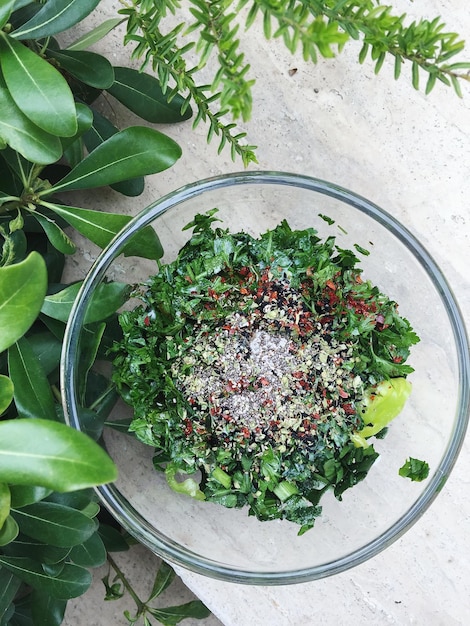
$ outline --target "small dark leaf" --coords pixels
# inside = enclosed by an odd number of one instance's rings
[[[148,604],[152,600],[160,595],[167,589],[174,579],[176,574],[172,567],[165,561],[161,561],[160,565],[158,569],[151,593],[146,603]]]
[[[5,552],[8,556],[23,557],[29,557],[40,563],[47,565],[55,565],[64,561],[67,557],[72,547],[59,547],[37,541],[20,534],[14,541],[5,548]]]
[[[187,618],[203,619],[210,616],[211,612],[201,601],[196,600],[182,605],[158,609],[156,608],[148,608],[148,612],[150,613],[166,626],[174,626],[178,624],[183,620]]]
[[[10,485],[11,499],[11,504],[12,508],[20,508],[40,501],[47,497],[51,492],[51,490],[44,487],[40,487],[31,485]]]
[[[106,561],[106,548],[101,538],[98,533],[94,533],[91,537],[81,544],[74,547],[70,553],[70,559],[75,563],[84,567],[90,567],[92,568],[102,566]]]
[[[77,545],[87,540],[95,530],[95,523],[87,516],[75,509],[51,502],[42,501],[11,512],[20,527],[22,532],[32,538],[47,544],[64,548]]]
[[[0,564],[26,583],[36,589],[42,592],[47,593],[57,598],[68,599],[80,596],[89,588],[92,580],[91,574],[85,569],[79,566],[66,563],[60,575],[56,577],[52,577],[46,574],[40,564],[32,559],[25,557],[8,557],[0,554]]]
[[[108,552],[121,552],[129,550],[129,543],[125,539],[121,533],[114,527],[107,524],[100,523],[99,527],[98,532]]]
[[[110,581],[109,574],[101,579],[105,587],[105,594],[104,601],[112,601],[117,600],[123,597],[124,593],[124,587],[122,583],[118,581]],[[126,612],[123,613],[127,617]]]
[[[88,373],[95,361],[99,347],[106,325],[103,321],[99,323],[86,325],[82,328],[82,334],[80,340],[80,347],[82,356],[80,360],[78,370],[79,388],[78,392],[81,399],[85,392],[87,385]]]
[[[55,598],[48,594],[33,590],[31,597],[31,612],[34,623],[34,626],[60,626],[62,623],[64,618],[67,601],[62,599]]]
[[[28,335],[28,340],[31,347],[37,360],[40,364],[45,374],[48,375],[58,367],[60,362],[62,344],[51,332],[45,331],[34,333]]]
[[[4,618],[6,612],[13,601],[20,586],[21,582],[15,575],[5,568],[0,567],[0,621]]]
[[[58,51],[48,50],[48,55],[59,62],[59,68],[65,70],[77,79],[86,84],[94,88],[101,89],[106,89],[112,85],[114,81],[114,71],[110,62],[104,57],[96,53],[89,51],[80,51],[62,50]]]
[[[56,419],[55,404],[51,388],[45,372],[35,355],[27,339],[23,337],[8,349],[8,364],[10,376],[14,384],[14,400],[20,417],[37,418],[48,420]]]
[[[78,510],[82,511],[87,507],[90,502],[96,499],[93,489],[88,488],[86,489],[82,489],[65,493],[53,492],[47,497],[47,501],[52,502]]]
[[[193,115],[189,106],[184,113],[180,113],[185,100],[182,96],[177,95],[169,102],[162,90],[159,81],[150,75],[131,68],[123,67],[114,67],[115,79],[114,84],[106,90],[134,113],[147,121],[154,123],[175,123],[189,119]]]

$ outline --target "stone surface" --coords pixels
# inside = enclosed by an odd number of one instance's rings
[[[280,170],[305,174],[336,182],[372,200],[400,220],[427,248],[449,281],[468,325],[470,316],[470,294],[468,274],[470,259],[470,86],[463,86],[464,99],[458,99],[451,90],[439,85],[428,97],[412,89],[408,67],[398,82],[393,81],[393,68],[387,62],[377,78],[369,61],[362,66],[357,63],[358,46],[353,43],[338,58],[309,65],[285,52],[280,43],[266,42],[259,29],[242,38],[257,81],[252,121],[245,125],[249,142],[258,145],[258,164],[249,169]],[[225,626],[309,626],[317,622],[327,626],[348,624],[452,626],[468,624],[470,613],[470,498],[470,449],[467,439],[450,479],[428,511],[405,535],[376,557],[350,571],[315,582],[283,587],[253,587],[216,581],[178,568],[181,578],[209,607]],[[160,195],[200,178],[243,169],[240,162],[233,163],[226,152],[218,156],[216,144],[207,145],[203,124],[192,131],[190,123],[163,129],[183,146],[183,156],[173,168],[149,179],[144,195],[136,199],[122,199],[111,192],[89,194],[87,206],[95,208],[114,206],[133,215]],[[465,0],[428,1],[425,6],[400,0],[393,3],[414,17],[442,15],[449,29],[465,35],[470,31],[470,13]],[[102,591],[94,589],[74,603],[67,615],[66,625],[126,624],[119,611],[109,613],[101,601]],[[142,584],[147,584],[153,558],[141,551],[122,557]],[[120,36],[114,33],[105,45],[115,64],[128,64],[128,49],[123,49]],[[98,251],[85,242],[79,264],[68,269],[76,276],[83,274]],[[102,2],[100,19],[112,14],[117,2]],[[124,117],[119,105],[112,105],[121,126],[138,121]]]

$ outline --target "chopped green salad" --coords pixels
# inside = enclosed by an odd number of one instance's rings
[[[245,507],[260,520],[285,519],[300,525],[299,535],[311,528],[321,512],[320,498],[330,488],[340,500],[344,491],[364,479],[378,455],[369,438],[385,436],[388,423],[401,411],[412,388],[406,376],[414,370],[406,363],[411,346],[420,340],[407,320],[399,315],[397,304],[363,278],[356,253],[339,247],[333,236],[321,241],[314,229],[292,230],[286,220],[257,238],[242,232],[235,234],[216,226],[216,210],[198,216],[185,228],[193,228],[193,234],[173,262],[160,265],[158,273],[135,292],[142,304],[119,316],[124,338],[115,347],[113,378],[122,396],[135,410],[130,430],[142,441],[155,447],[154,463],[174,490],[229,507]]]

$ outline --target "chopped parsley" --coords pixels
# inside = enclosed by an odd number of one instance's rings
[[[299,535],[311,528],[322,509],[319,503],[324,491],[331,489],[340,500],[344,491],[364,479],[378,455],[368,438],[385,435],[387,424],[400,412],[412,388],[406,377],[414,370],[406,362],[412,345],[419,341],[409,322],[399,315],[397,304],[364,279],[355,253],[338,247],[333,236],[322,241],[313,228],[293,231],[285,221],[258,237],[214,227],[216,210],[198,216],[185,228],[193,228],[193,234],[173,262],[160,265],[158,273],[135,291],[142,304],[119,315],[124,339],[114,347],[114,380],[122,396],[135,408],[130,429],[140,440],[155,447],[154,466],[166,473],[169,485],[177,491],[230,507],[245,507],[260,520],[287,519],[300,525]]]
[[[413,481],[420,482],[424,480],[428,477],[429,473],[429,466],[427,462],[411,457],[409,457],[403,466],[399,470],[399,475],[403,477],[408,478]]]

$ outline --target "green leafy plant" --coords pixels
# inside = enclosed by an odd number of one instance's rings
[[[172,583],[176,575],[171,566],[162,561],[158,567],[150,594],[146,600],[142,601],[137,594],[121,569],[112,556],[108,556],[110,571],[102,580],[105,586],[106,592],[105,600],[109,601],[119,599],[127,592],[136,604],[136,610],[134,616],[127,610],[123,613],[129,624],[136,624],[140,622],[147,626],[151,625],[150,616],[166,626],[175,626],[187,618],[202,619],[210,615],[210,611],[200,601],[194,600],[181,605],[166,607],[159,607],[153,606],[153,601],[161,595]],[[115,572],[111,579],[111,570]]]
[[[104,35],[120,20],[112,20],[91,31],[86,38],[63,50],[55,37],[84,19],[98,4],[100,0],[29,2],[25,0],[9,0],[0,6],[0,625],[46,624],[50,626],[61,624],[68,599],[81,595],[91,585],[90,569],[104,563],[110,551],[127,547],[120,530],[104,522],[92,487],[116,479],[116,466],[96,442],[112,398],[103,378],[85,372],[84,394],[89,398],[86,435],[65,425],[59,393],[59,365],[65,324],[81,282],[66,284],[61,282],[66,257],[76,252],[71,232],[72,228],[103,248],[131,217],[68,205],[62,199],[65,192],[108,186],[125,195],[138,196],[144,188],[144,176],[169,168],[182,154],[178,145],[163,133],[144,125],[118,129],[92,105],[104,91],[148,122],[173,123],[189,118],[192,111],[177,94],[170,105],[154,77],[127,68],[115,67],[104,57],[84,48]],[[127,298],[127,286],[110,282],[94,301],[88,322],[90,359],[94,358],[100,339],[106,339],[105,324]],[[148,229],[127,247],[123,253],[157,259],[163,254],[155,231]]]
[[[391,6],[381,4],[376,0],[210,0],[163,0],[157,3],[150,0],[122,0],[123,8],[118,12],[127,18],[125,43],[134,45],[133,56],[142,60],[142,67],[152,66],[170,99],[178,92],[195,105],[197,112],[194,123],[208,121],[208,139],[218,135],[220,141],[219,150],[229,144],[233,158],[238,154],[246,165],[256,159],[253,146],[244,144],[246,134],[237,130],[236,119],[249,120],[252,108],[252,88],[255,81],[250,76],[250,65],[243,50],[243,39],[240,35],[240,25],[248,29],[257,21],[261,22],[266,39],[280,39],[292,54],[300,49],[304,59],[316,63],[319,57],[331,58],[341,51],[349,40],[363,41],[358,57],[361,64],[370,56],[378,74],[388,56],[394,61],[394,77],[399,78],[405,65],[410,65],[412,85],[418,90],[421,76],[426,79],[425,92],[429,93],[438,81],[451,86],[461,96],[460,82],[470,80],[470,62],[453,60],[464,49],[464,43],[456,33],[447,32],[441,19],[408,21],[405,14],[397,15]],[[198,83],[198,73],[207,66],[213,75],[210,82]],[[179,23],[174,27],[174,15],[179,16]]]

